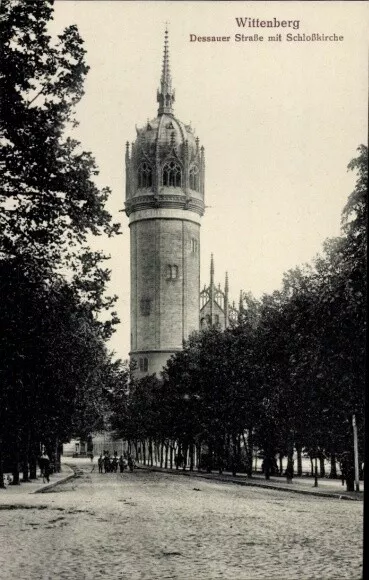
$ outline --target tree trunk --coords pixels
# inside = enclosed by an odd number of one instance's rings
[[[19,485],[20,483],[19,462],[19,446],[17,441],[15,444],[13,459],[13,465],[12,474],[13,478],[12,485]]]
[[[163,458],[164,450],[164,443],[162,442],[160,446],[160,468],[164,467],[163,466],[163,460],[164,456]]]
[[[142,444],[143,460],[143,464],[146,465],[146,441],[144,440],[142,440],[141,446]]]
[[[186,439],[186,443],[183,446],[183,471],[185,471],[187,467],[188,461],[188,442]]]
[[[281,477],[283,474],[283,454],[281,453],[279,453],[279,473]]]
[[[197,448],[197,455],[196,459],[197,463],[197,470],[200,471],[201,469],[201,463],[200,465],[201,459],[201,445],[202,444],[198,443]]]
[[[135,455],[135,459],[138,463],[140,460],[138,448],[138,441],[136,440],[134,440]]]
[[[207,465],[206,469],[208,473],[211,473],[213,464],[213,450],[212,443],[209,443],[208,448],[208,458]]]
[[[333,451],[330,458],[331,467],[330,468],[330,478],[334,479],[337,478],[337,472],[336,459],[336,455]]]
[[[302,449],[300,445],[298,446],[296,446],[297,456],[297,474],[300,478],[302,475]]]
[[[29,471],[29,464],[28,453],[27,449],[23,450],[21,466],[22,474],[22,482],[30,482]]]
[[[170,446],[170,450],[169,461],[170,469],[173,469],[173,441],[171,441]]]
[[[3,464],[2,442],[2,439],[0,439],[0,489],[5,489],[4,479]]]
[[[150,437],[149,442],[149,461],[152,468],[153,465],[153,451],[152,444],[152,440]]]
[[[244,454],[246,458],[246,473],[247,473],[248,451],[248,447],[247,442],[246,440],[244,430],[242,433],[242,439],[244,447]]]
[[[247,473],[248,477],[252,477],[253,461],[253,428],[248,429],[248,452],[247,469]]]
[[[57,437],[55,444],[55,464],[54,468],[56,473],[60,473],[61,469],[61,462],[60,458],[62,449],[62,445],[60,443],[58,438]]]
[[[286,474],[287,482],[291,484],[293,477],[294,473],[294,469],[293,450],[294,452],[293,445],[293,441],[290,433],[290,435],[288,445],[287,466],[286,470]]]
[[[30,449],[30,479],[37,479],[37,460],[39,453],[39,443],[35,442],[31,436]]]
[[[194,467],[194,445],[192,440],[191,440],[189,448],[189,464],[190,462],[189,468],[191,472],[193,471]]]
[[[320,466],[320,477],[325,477],[325,469],[324,456],[321,454],[319,458]]]
[[[164,465],[166,470],[168,467],[168,455],[169,447],[167,442],[165,445],[165,463]]]
[[[311,455],[309,455],[310,465],[310,475],[312,478],[314,474],[313,465],[313,459]]]
[[[238,453],[237,436],[234,434],[232,434],[232,475],[236,477],[237,472],[238,462]]]

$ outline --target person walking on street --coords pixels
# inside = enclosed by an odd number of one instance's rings
[[[105,452],[104,459],[104,471],[105,473],[110,472],[110,458],[108,452]]]
[[[50,470],[50,459],[46,452],[47,451],[43,451],[39,461],[41,472],[43,478],[43,482],[45,482],[45,478],[47,482],[49,482]]]
[[[131,472],[133,472],[134,467],[134,463],[133,459],[130,454],[128,457],[128,465]]]

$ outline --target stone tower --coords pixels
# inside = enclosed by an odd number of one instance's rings
[[[131,146],[126,145],[126,197],[125,210],[129,219],[130,237],[131,313],[131,359],[137,362],[137,377],[160,372],[170,356],[182,348],[183,340],[199,328],[200,254],[200,219],[204,212],[204,151],[190,126],[183,123],[174,116],[173,105],[175,98],[169,64],[168,32],[166,29],[160,88],[157,93],[157,100],[159,104],[157,117],[148,122],[137,131],[137,138]]]

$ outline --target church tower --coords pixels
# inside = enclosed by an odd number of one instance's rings
[[[200,219],[204,212],[204,149],[190,126],[183,123],[175,117],[173,109],[175,98],[169,64],[168,32],[166,29],[160,88],[157,93],[158,109],[157,117],[149,121],[139,129],[134,143],[126,145],[126,196],[125,211],[129,218],[130,236],[131,314],[131,359],[137,362],[136,377],[160,372],[172,354],[182,349],[183,340],[199,328],[200,254]]]

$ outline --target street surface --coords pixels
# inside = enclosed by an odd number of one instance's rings
[[[360,579],[362,558],[362,502],[336,500],[252,487],[246,487],[141,470],[122,474],[97,474],[97,468],[91,473],[91,466],[85,465],[82,477],[64,483],[43,494],[24,494],[15,502],[3,492],[0,496],[0,574],[1,580],[69,580],[128,579],[157,580],[167,579],[210,580],[214,579],[237,580],[310,580]]]

